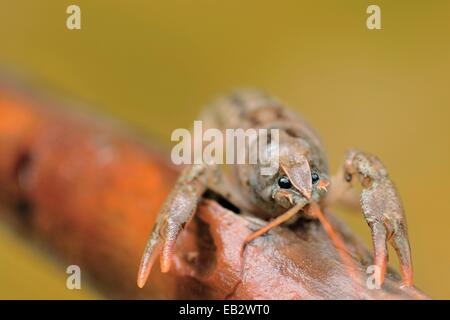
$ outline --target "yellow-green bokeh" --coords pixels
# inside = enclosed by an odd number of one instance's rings
[[[433,298],[450,298],[450,227],[449,183],[450,179],[449,123],[450,115],[450,1],[338,1],[184,0],[114,1],[110,0],[44,1],[1,1],[0,5],[0,65],[21,71],[57,92],[88,102],[89,106],[120,120],[155,140],[169,145],[171,132],[174,128],[191,126],[202,105],[215,96],[236,87],[249,86],[265,89],[293,106],[317,128],[326,144],[332,170],[337,170],[347,148],[356,147],[375,153],[385,162],[401,193],[408,217],[415,269],[416,284]],[[0,229],[0,298],[68,297],[67,290],[58,284],[65,274],[62,268],[33,255],[21,241]],[[66,9],[69,4],[79,4],[82,12],[82,30],[70,31],[65,28]],[[369,31],[366,27],[366,9],[369,4],[379,4],[382,15],[382,30]],[[360,214],[345,214],[344,218],[368,241],[369,231]],[[41,272],[23,272],[18,279],[14,271],[25,267]],[[1,267],[6,260],[10,267]]]

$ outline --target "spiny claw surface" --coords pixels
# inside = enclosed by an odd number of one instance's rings
[[[179,235],[194,215],[200,196],[205,191],[205,185],[200,179],[202,172],[200,167],[192,166],[185,169],[179,179],[176,186],[166,200],[158,216],[158,219],[155,224],[142,257],[140,267],[138,272],[137,285],[142,288],[145,284],[156,258],[160,255],[160,264],[162,272],[168,272],[171,265],[174,246]]]
[[[364,216],[371,229],[374,252],[374,264],[380,268],[380,280],[383,284],[388,257],[387,241],[395,248],[399,261],[404,285],[409,286],[413,285],[413,275],[410,248],[408,237],[406,219],[401,201],[394,185],[388,176],[386,169],[379,159],[372,155],[369,155],[359,151],[353,150],[349,152],[345,167],[346,175],[352,177],[357,176],[363,188],[361,195],[361,205]]]

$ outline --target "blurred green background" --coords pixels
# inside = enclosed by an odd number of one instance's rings
[[[202,106],[216,96],[236,87],[249,86],[265,89],[294,107],[317,128],[326,144],[332,171],[337,170],[348,147],[357,147],[379,155],[387,166],[402,195],[408,219],[415,271],[416,285],[434,298],[450,298],[450,220],[449,189],[450,173],[449,127],[450,109],[450,1],[444,1],[240,1],[186,0],[130,1],[96,0],[12,1],[0,0],[0,66],[20,71],[59,93],[87,102],[89,106],[123,122],[150,139],[169,145],[171,130],[180,127],[190,127]],[[65,269],[0,225],[0,298],[99,298],[99,294],[85,288],[78,293],[65,289]],[[381,6],[382,30],[369,31],[366,27],[366,8],[370,3]],[[66,30],[66,7],[71,4],[80,5],[82,14],[82,30]],[[369,230],[360,214],[340,214],[369,242]],[[391,254],[394,265],[397,259]]]

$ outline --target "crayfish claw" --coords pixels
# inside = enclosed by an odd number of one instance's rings
[[[379,222],[374,222],[376,223],[369,224],[371,229],[372,237],[372,241],[374,249],[374,263],[379,269],[379,278],[380,284],[383,284],[385,276],[387,264],[388,257],[387,238],[387,231],[383,223]]]
[[[161,241],[157,240],[153,242],[151,237],[146,247],[143,255],[141,259],[137,280],[137,284],[139,288],[143,288],[147,280],[153,265],[156,259],[159,255],[161,251]]]
[[[387,241],[389,241],[395,249],[400,262],[401,271],[404,286],[413,286],[413,276],[411,256],[407,230],[406,219],[400,198],[394,185],[388,176],[387,170],[377,157],[353,149],[348,155],[344,168],[346,173],[358,177],[363,189],[361,193],[361,205],[364,216],[370,227],[372,232],[372,240],[374,248],[374,264],[380,268],[380,282],[383,283],[388,257]]]
[[[393,235],[390,241],[395,250],[398,257],[400,263],[400,267],[402,275],[403,283],[406,286],[413,286],[413,272],[411,255],[407,232],[404,225],[400,225],[400,226]]]
[[[137,284],[141,289],[145,284],[156,258],[160,255],[160,266],[162,272],[168,272],[170,268],[172,260],[173,252],[177,239],[180,233],[191,220],[197,208],[198,201],[206,188],[202,179],[204,170],[195,165],[185,168],[174,189],[167,198],[159,214],[142,257],[137,280]]]

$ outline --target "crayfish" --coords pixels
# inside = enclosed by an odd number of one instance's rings
[[[144,285],[156,258],[160,256],[161,272],[169,271],[173,251],[177,238],[196,211],[199,202],[208,191],[224,198],[241,211],[268,220],[267,224],[247,237],[242,245],[243,251],[248,243],[277,226],[291,223],[298,219],[320,219],[337,248],[343,249],[343,243],[340,237],[334,230],[323,213],[323,208],[339,202],[349,204],[360,203],[361,210],[371,230],[374,253],[374,262],[380,271],[380,281],[383,282],[388,258],[387,241],[392,244],[399,258],[402,276],[404,285],[409,286],[413,284],[412,264],[405,216],[401,201],[384,165],[377,157],[358,150],[349,150],[340,171],[334,177],[329,177],[327,160],[321,140],[313,128],[296,113],[287,108],[279,101],[259,91],[242,90],[221,98],[206,108],[201,117],[206,127],[223,131],[230,128],[278,129],[279,134],[278,139],[269,139],[268,148],[276,146],[278,152],[275,159],[267,159],[278,163],[277,170],[262,176],[259,163],[226,165],[206,163],[194,163],[184,168],[175,186],[164,203],[154,227],[142,258],[137,283],[140,288]],[[248,153],[255,152],[251,145],[257,142],[249,141],[250,147],[236,152]],[[362,192],[357,192],[353,186],[353,182],[359,182]],[[352,260],[342,254],[343,259]]]

